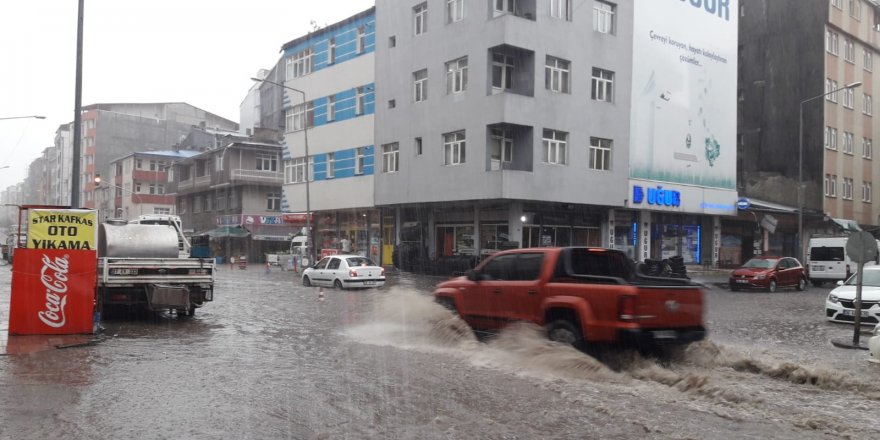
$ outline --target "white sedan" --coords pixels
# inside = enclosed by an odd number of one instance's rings
[[[335,255],[322,258],[319,262],[303,271],[302,282],[304,286],[326,286],[340,289],[347,288],[361,288],[382,287],[385,283],[385,273],[384,268],[378,266],[369,258],[357,255]]]
[[[849,323],[854,322],[857,275],[853,275],[845,282],[839,282],[838,287],[830,292],[825,302],[826,318],[831,321]],[[861,325],[875,325],[880,323],[880,266],[866,266],[864,270],[862,296]]]

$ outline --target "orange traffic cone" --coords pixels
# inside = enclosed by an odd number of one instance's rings
[[[319,301],[324,301],[324,294],[323,287],[320,287],[318,297]]]

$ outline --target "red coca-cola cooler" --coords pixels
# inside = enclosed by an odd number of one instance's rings
[[[9,335],[42,335],[87,334],[93,333],[93,314],[94,310],[97,263],[96,250],[46,249],[30,249],[20,248],[15,251],[13,268],[11,306],[9,321]]]

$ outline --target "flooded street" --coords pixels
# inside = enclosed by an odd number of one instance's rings
[[[574,350],[547,342],[535,327],[515,326],[485,343],[477,341],[463,323],[433,302],[428,293],[436,279],[390,273],[389,287],[366,291],[326,291],[322,302],[316,288],[303,288],[295,274],[277,270],[219,270],[215,299],[189,320],[170,316],[106,320],[105,340],[92,345],[0,357],[0,439],[153,438],[326,439],[399,438],[562,439],[579,438],[767,438],[790,439],[835,438],[876,438],[880,433],[880,368],[867,362],[868,352],[835,349],[828,340],[852,337],[852,327],[825,322],[821,305],[829,288],[767,293],[732,292],[714,287],[707,291],[709,340],[690,347],[681,359],[662,364],[628,353],[606,354],[605,364]],[[10,270],[0,265],[0,327],[8,320]]]

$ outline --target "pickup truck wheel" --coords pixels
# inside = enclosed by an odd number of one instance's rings
[[[454,315],[458,315],[455,303],[452,298],[444,297],[436,298],[436,302],[443,307],[448,310]]]
[[[191,317],[195,315],[195,308],[192,304],[188,308],[184,309],[177,309],[176,312],[178,317]]]
[[[302,280],[302,285],[305,287],[311,287],[311,283],[309,278],[308,276],[304,276]]]
[[[582,333],[570,320],[561,319],[552,322],[546,325],[546,329],[548,338],[553,341],[572,346],[576,348],[581,348],[584,342]]]

